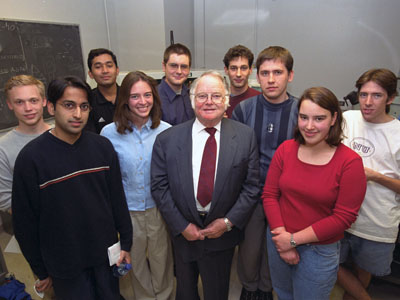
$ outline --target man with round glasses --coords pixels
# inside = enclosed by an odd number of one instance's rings
[[[210,71],[204,73],[192,83],[190,96],[196,119],[169,128],[157,136],[153,149],[151,172],[152,195],[170,230],[174,251],[177,285],[176,300],[198,299],[198,277],[201,277],[205,300],[223,300],[228,298],[230,271],[235,247],[243,238],[243,229],[257,201],[259,191],[258,180],[259,165],[256,138],[252,129],[244,124],[225,118],[224,115],[229,102],[229,92],[223,77],[218,72]]]

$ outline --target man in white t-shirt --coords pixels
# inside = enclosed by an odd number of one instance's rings
[[[373,69],[363,73],[356,83],[360,105],[360,111],[348,111],[343,114],[347,124],[344,132],[346,137],[344,143],[359,154],[362,158],[368,183],[365,198],[356,221],[346,233],[341,246],[341,263],[345,262],[351,253],[351,266],[341,266],[338,273],[338,283],[346,290],[343,299],[371,299],[366,290],[371,280],[371,275],[382,276],[389,274],[398,232],[400,216],[400,122],[389,114],[390,106],[397,94],[397,78],[392,72],[386,69]]]

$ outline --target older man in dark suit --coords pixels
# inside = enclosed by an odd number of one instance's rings
[[[205,300],[219,300],[228,299],[230,270],[235,247],[243,238],[243,229],[257,201],[258,194],[259,162],[256,138],[252,129],[240,123],[223,117],[229,102],[229,93],[223,77],[217,72],[210,71],[203,73],[191,86],[191,101],[195,112],[196,118],[166,130],[158,136],[154,144],[151,171],[152,194],[171,232],[176,266],[177,290],[176,299],[199,299],[197,290],[198,276],[201,276]]]

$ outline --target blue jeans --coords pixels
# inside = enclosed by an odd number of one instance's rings
[[[313,245],[311,244],[301,245],[296,248],[301,259],[297,265],[289,265],[282,260],[279,255],[271,238],[270,228],[268,226],[267,233],[267,242],[268,258],[273,288],[277,294],[280,300],[304,299],[311,300],[328,300],[337,278],[337,274],[339,263],[340,245],[339,241],[331,244],[323,245]]]

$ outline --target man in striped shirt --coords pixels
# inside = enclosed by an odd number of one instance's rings
[[[232,118],[253,128],[256,133],[260,157],[260,186],[262,190],[271,160],[275,151],[282,142],[293,137],[293,132],[297,122],[297,99],[287,92],[288,83],[293,80],[293,58],[287,49],[277,46],[272,46],[265,49],[259,54],[256,62],[257,74],[257,79],[260,84],[262,94],[240,102],[233,111]],[[272,292],[271,276],[269,272],[265,237],[267,222],[263,210],[261,198],[246,227],[245,240],[239,245],[238,264],[238,273],[243,286],[240,300],[251,300],[272,299]]]

